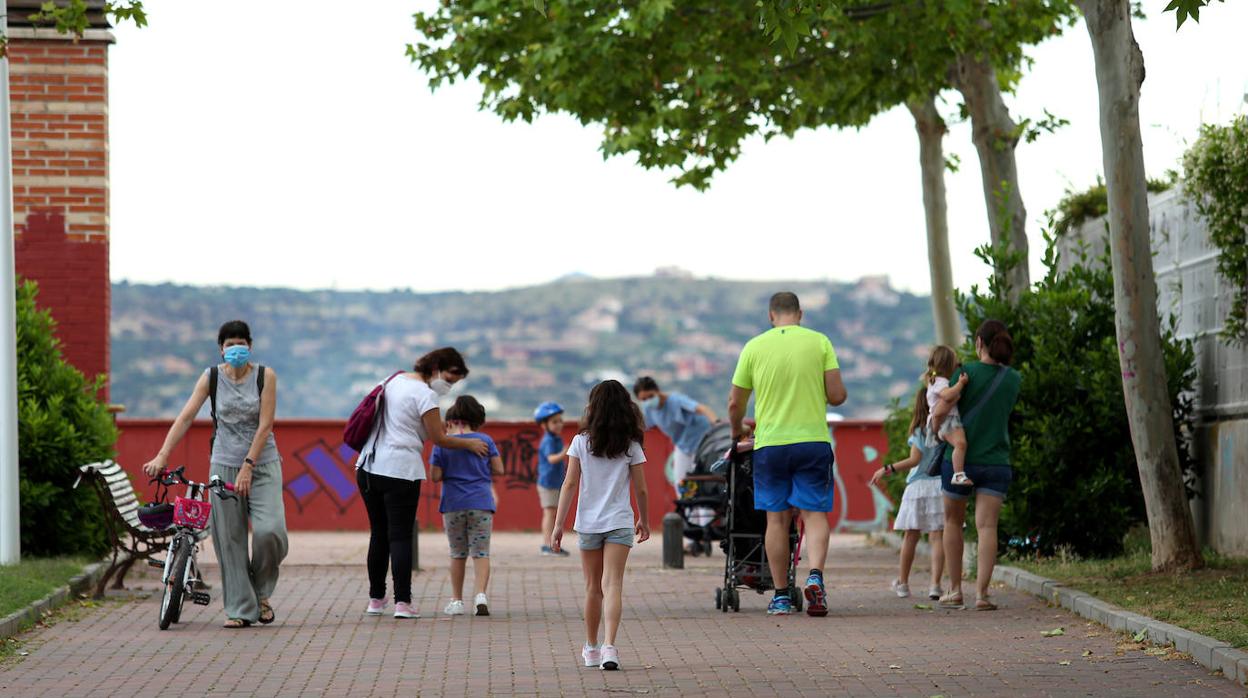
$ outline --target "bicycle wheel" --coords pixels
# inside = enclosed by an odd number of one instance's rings
[[[184,598],[187,568],[190,563],[190,542],[180,536],[175,543],[172,553],[173,560],[165,586],[160,609],[159,626],[161,630],[167,629],[170,624],[179,620]]]

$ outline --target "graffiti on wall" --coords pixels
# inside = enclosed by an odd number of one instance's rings
[[[282,464],[285,476],[284,489],[301,512],[319,496],[324,495],[337,509],[339,513],[345,513],[359,495],[355,479],[354,464],[357,453],[343,442],[331,448],[324,439],[318,439],[301,447],[294,452],[293,462],[287,461]]]

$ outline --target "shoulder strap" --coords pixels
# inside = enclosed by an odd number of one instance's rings
[[[262,396],[265,382],[265,366],[261,365],[256,365],[255,368],[257,372],[256,380],[257,384],[258,395]]]
[[[209,379],[209,390],[210,410],[215,432],[217,425],[217,411],[216,407],[217,401],[217,390],[219,371],[219,367],[215,364],[210,368]]]
[[[969,425],[978,414],[983,407],[995,393],[1003,381],[1008,371],[1007,366],[1001,365],[998,370],[992,382],[977,402],[972,406],[970,410],[961,417],[964,426]]]

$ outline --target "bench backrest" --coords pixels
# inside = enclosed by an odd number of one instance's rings
[[[140,502],[127,474],[120,465],[110,459],[100,462],[80,466],[80,471],[86,476],[98,478],[97,485],[102,497],[106,494],[111,501],[113,513],[132,535],[150,536],[159,532],[142,524],[137,516]]]

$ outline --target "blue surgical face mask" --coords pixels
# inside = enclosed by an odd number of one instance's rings
[[[659,407],[660,398],[656,394],[640,402],[643,409],[655,409]]]
[[[245,345],[234,345],[225,349],[223,353],[223,357],[226,363],[235,368],[241,368],[247,364],[250,358],[250,349]]]

